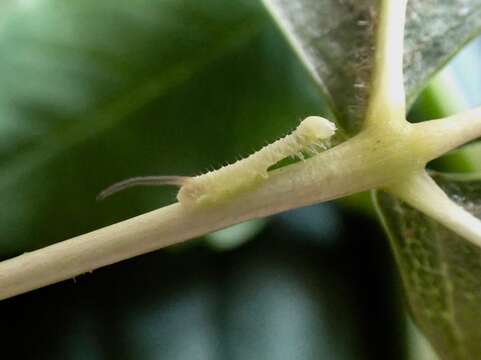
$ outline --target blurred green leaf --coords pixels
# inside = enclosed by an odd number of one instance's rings
[[[149,0],[123,1],[84,1],[68,2],[45,0],[17,3],[3,19],[0,35],[0,77],[3,81],[0,94],[0,193],[2,200],[0,254],[8,255],[35,248],[118,221],[160,206],[175,199],[175,189],[139,189],[119,195],[102,203],[95,203],[95,194],[113,182],[136,175],[161,174],[193,175],[249,153],[294,127],[302,117],[322,111],[313,86],[305,86],[308,77],[285,46],[258,3],[241,0],[226,3],[220,0],[198,1]]]
[[[481,283],[481,249],[414,209],[386,193],[377,193],[378,209],[390,238],[400,270],[413,316],[434,346],[442,359],[451,360],[475,360],[481,358]],[[435,174],[434,179],[454,201],[476,216],[481,218],[481,174],[459,175]]]
[[[0,185],[14,181],[16,173],[28,172],[34,162],[41,162],[64,149],[114,126],[152,101],[166,95],[171,89],[188,80],[208,64],[253,35],[259,28],[259,12],[241,1],[234,2],[229,12],[225,10],[221,1],[211,0],[200,4],[194,1],[104,1],[100,3],[93,0],[70,2],[51,0],[19,2],[4,21],[0,38],[0,73],[3,83],[0,101],[2,114],[1,163],[6,170],[3,174]]]
[[[367,102],[373,54],[373,31],[376,21],[377,0],[329,0],[325,1],[311,0],[263,0],[267,7],[327,98],[340,124],[350,133],[356,132],[360,129]],[[433,75],[471,39],[481,31],[481,0],[409,0],[408,5],[405,41],[404,66],[408,103],[412,104],[419,93]]]

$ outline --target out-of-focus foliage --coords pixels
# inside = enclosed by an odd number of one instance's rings
[[[481,297],[481,250],[438,223],[414,209],[386,194],[378,195],[378,201],[383,210],[385,225],[389,229],[391,241],[404,282],[414,318],[432,342],[442,359],[450,360],[479,359],[481,355],[481,329],[479,325],[481,321],[480,301]],[[477,175],[448,175],[436,174],[434,178],[453,200],[481,219],[481,177]]]
[[[303,116],[322,112],[307,76],[276,31],[260,4],[250,1],[205,1],[150,0],[126,1],[61,1],[49,0],[20,2],[8,9],[8,16],[2,17],[0,36],[0,136],[0,189],[2,209],[0,215],[0,254],[7,255],[40,247],[155,208],[175,200],[175,189],[137,189],[114,197],[102,203],[95,203],[96,194],[111,183],[130,176],[156,174],[192,175],[249,153],[293,128]]]

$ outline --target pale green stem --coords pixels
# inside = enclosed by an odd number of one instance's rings
[[[458,147],[481,136],[481,107],[472,109],[441,119],[423,122],[413,125],[418,138],[415,140],[419,145],[420,151],[424,153],[423,156],[426,162],[436,158],[444,154],[449,151]]]
[[[243,192],[210,206],[201,206],[188,209],[178,203],[105,228],[0,263],[0,299],[9,297],[88,272],[100,267],[167,246],[251,219],[263,217],[290,209],[337,198],[375,188],[389,188],[414,206],[430,215],[437,210],[433,217],[471,239],[481,234],[481,226],[477,220],[449,200],[432,181],[421,182],[416,178],[412,188],[412,180],[405,175],[421,171],[433,151],[426,151],[424,146],[432,133],[441,135],[434,137],[428,148],[446,151],[468,139],[476,136],[473,132],[481,132],[481,127],[476,119],[443,134],[438,128],[448,125],[451,118],[424,124],[406,124],[400,127],[370,128],[351,139],[310,159],[269,172],[269,178]],[[445,210],[454,215],[453,221],[445,220]],[[420,190],[430,194],[424,199]],[[444,205],[439,207],[438,200]]]
[[[409,204],[442,224],[456,233],[462,236],[476,245],[481,247],[481,221],[463,208],[452,201],[424,170],[408,177],[388,187],[387,190],[400,198]]]
[[[481,247],[481,221],[477,218],[452,201],[437,185],[424,170],[399,180],[387,188],[388,190],[416,208],[477,245]],[[424,163],[438,157],[455,148],[481,136],[481,107],[463,112],[459,114],[444,118],[410,125],[411,131],[411,151]]]
[[[393,180],[395,173],[390,157],[396,154],[379,152],[368,136],[360,136],[351,140],[350,145],[345,143],[324,152],[313,158],[269,173],[269,178],[259,185],[217,204],[189,209],[178,203],[51,246],[16,257],[0,263],[0,299],[6,298],[82,274],[119,261],[193,238],[246,220],[263,217],[286,210],[332,199],[373,188]]]
[[[426,174],[406,179],[406,174],[419,172],[428,160],[481,135],[481,109],[475,109],[449,118],[413,125],[407,123],[403,126],[367,129],[354,138],[310,159],[269,173],[269,178],[259,185],[215,205],[187,210],[178,203],[121,223],[0,263],[0,298],[8,297],[81,274],[109,264],[198,236],[250,219],[267,216],[281,211],[328,200],[379,187],[386,187],[409,203],[477,244],[481,245],[481,223],[474,217],[452,202]]]
[[[371,96],[368,106],[366,126],[375,126],[388,123],[400,123],[405,122],[405,96],[403,72],[403,54],[404,32],[406,6],[407,0],[381,0],[380,14],[377,35],[373,81],[371,87]]]

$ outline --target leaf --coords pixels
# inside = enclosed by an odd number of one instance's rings
[[[406,27],[404,64],[405,76],[405,83],[407,91],[407,101],[410,106],[432,77],[455,55],[471,40],[481,33],[481,0],[436,0],[432,1],[414,0],[408,0],[408,17]]]
[[[413,317],[432,343],[442,359],[451,360],[475,360],[481,358],[481,273],[481,249],[473,245],[435,221],[386,193],[378,193],[376,201],[379,213],[388,232],[406,291]],[[481,175],[445,175],[437,173],[434,178],[453,200],[481,219]]]
[[[4,21],[0,38],[0,75],[3,85],[0,91],[1,136],[0,141],[0,164],[4,169],[0,182],[1,187],[16,180],[15,175],[27,172],[36,163],[41,163],[63,150],[113,127],[149,103],[164,96],[172,89],[188,80],[207,65],[252,36],[257,30],[258,21],[255,10],[241,2],[233,3],[232,12],[223,11],[222,1],[211,0],[201,4],[192,0],[188,2],[139,0],[132,2],[105,1],[101,3],[91,0],[66,3],[56,0],[44,1],[32,1],[29,6],[18,4]]]
[[[368,96],[373,54],[373,31],[376,25],[377,0],[328,0],[324,1],[312,0],[264,0],[266,6],[311,74],[323,93],[329,100],[332,109],[340,124],[351,134],[357,132],[361,127]],[[416,97],[434,74],[471,39],[481,31],[481,0],[409,0],[408,7],[405,40],[404,68],[407,99],[409,106],[413,103]]]
[[[293,1],[289,0],[263,0],[266,6],[313,77],[327,98],[338,121],[347,131],[353,132],[359,129],[366,101],[369,77],[371,70],[372,49],[374,41],[372,24],[374,21],[373,0],[350,0],[346,1],[330,0],[326,1],[308,0]]]
[[[294,127],[303,116],[320,113],[322,109],[313,87],[305,86],[307,76],[289,53],[281,38],[255,3],[236,0],[227,4],[222,0],[196,1],[158,0],[116,1],[80,1],[68,2],[46,0],[29,2],[29,6],[17,4],[4,19],[0,33],[0,75],[3,85],[0,89],[0,227],[3,236],[0,240],[0,257],[26,251],[110,224],[174,201],[176,188],[138,189],[126,192],[100,203],[95,202],[96,194],[111,183],[132,176],[155,174],[193,175],[250,153]]]

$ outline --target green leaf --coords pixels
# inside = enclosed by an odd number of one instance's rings
[[[358,0],[339,1],[335,0],[320,1],[316,0],[264,0],[265,5],[272,15],[296,52],[310,72],[314,80],[319,86],[324,96],[326,96],[337,120],[347,131],[352,132],[359,130],[368,91],[368,83],[372,65],[372,50],[374,41],[372,24],[374,20],[372,8],[374,1]]]
[[[356,133],[361,127],[368,95],[373,54],[373,31],[376,21],[377,0],[328,0],[324,1],[312,0],[263,0],[266,5],[293,47],[311,73],[324,95],[328,98],[333,111],[341,125],[350,133]],[[410,0],[408,6],[405,41],[405,50],[404,63],[406,91],[408,104],[412,104],[418,94],[436,72],[471,39],[481,31],[481,0],[436,0],[432,1]]]
[[[435,74],[471,40],[481,33],[481,0],[436,0],[432,1],[414,0],[408,0],[408,17],[406,26],[405,45],[404,65],[408,104],[412,105],[421,91]]]
[[[4,187],[37,164],[72,146],[114,127],[150,103],[164,96],[174,88],[187,81],[213,61],[249,38],[258,30],[259,20],[258,11],[240,1],[233,3],[230,11],[223,10],[223,1],[194,2],[137,0],[133,2],[121,1],[77,1],[66,3],[61,1],[51,0],[25,3],[21,2],[11,9],[8,19],[4,19],[0,36],[0,75],[3,85],[0,91],[0,164],[2,168],[0,187]]]
[[[451,360],[475,360],[481,358],[481,277],[481,249],[477,247],[428,217],[386,193],[378,193],[376,201],[378,209],[390,238],[406,291],[413,317],[429,339],[442,359]],[[481,174],[472,175],[444,175],[439,173],[434,175],[434,179],[453,200],[481,219]]]
[[[174,201],[176,188],[133,189],[100,203],[95,202],[96,193],[112,183],[131,176],[159,174],[193,175],[250,153],[292,129],[303,116],[320,113],[322,109],[313,87],[305,86],[308,76],[289,51],[259,4],[250,1],[236,0],[226,3],[220,0],[197,1],[193,0],[75,1],[46,0],[15,3],[0,21],[0,77],[3,85],[0,90],[0,227],[3,235],[0,241],[0,257],[36,248],[116,222]]]

